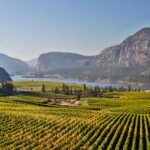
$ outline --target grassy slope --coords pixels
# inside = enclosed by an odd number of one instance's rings
[[[42,81],[44,82],[40,81],[31,81],[33,82],[29,81],[25,81],[23,82],[14,82],[15,87],[22,90],[37,91],[41,91],[41,87],[43,83],[44,84],[46,88],[47,93],[48,92],[52,90],[52,88],[57,88],[55,87],[62,88],[62,84],[64,83],[56,82],[48,82]],[[82,89],[82,86],[75,84],[65,84],[67,85],[71,87],[73,88],[71,89]]]

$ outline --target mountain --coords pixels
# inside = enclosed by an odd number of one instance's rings
[[[0,54],[0,67],[1,67],[7,70],[10,74],[23,73],[27,72],[29,68],[29,66],[24,62],[19,59],[13,58],[8,56],[4,54]]]
[[[8,73],[2,68],[0,68],[0,84],[1,82],[12,81]]]
[[[99,55],[91,57],[93,59],[89,59],[87,65],[74,65],[79,61],[75,61],[73,66],[71,63],[69,63],[71,68],[65,65],[64,65],[62,69],[63,61],[61,62],[62,64],[57,67],[57,70],[55,67],[50,69],[54,69],[47,72],[51,75],[56,74],[69,78],[67,77],[82,79],[86,79],[92,81],[107,82],[134,83],[132,82],[150,84],[150,28],[144,28],[139,31],[133,35],[127,38],[121,43],[117,45],[109,47],[101,51]],[[57,64],[57,59],[55,59],[55,58],[51,60]],[[53,66],[53,63],[49,62],[47,65],[49,66]],[[43,63],[44,68],[46,71],[47,66]],[[65,59],[69,59],[70,55]]]
[[[102,51],[96,58],[93,65],[98,66],[112,66],[116,65],[123,66],[127,66],[141,65],[145,66],[146,65],[150,65],[150,28],[145,28],[143,29],[142,29],[138,32],[124,40],[121,44],[114,46],[112,46],[103,50]]]
[[[39,56],[36,68],[37,70],[37,72],[46,72],[50,70],[57,69],[67,68],[80,67],[86,66],[90,65],[91,61],[93,58],[93,56],[85,56],[73,53],[56,52],[48,52],[50,53],[45,53]]]
[[[35,68],[37,64],[38,58],[34,58],[26,62],[27,63],[29,67],[34,68]]]

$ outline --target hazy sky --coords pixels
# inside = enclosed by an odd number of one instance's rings
[[[23,60],[28,60],[35,57],[44,52],[57,51],[73,52],[88,55],[98,54],[104,48],[121,42],[125,38],[130,35],[134,33],[140,29],[144,27],[150,27],[150,0],[0,0],[0,53],[4,53],[9,55],[15,57],[19,58]]]

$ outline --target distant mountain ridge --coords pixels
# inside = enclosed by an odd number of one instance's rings
[[[27,63],[29,67],[34,68],[36,68],[37,63],[38,59],[39,58],[34,58],[28,61],[25,62]]]
[[[5,69],[10,73],[13,74],[20,73],[24,73],[28,71],[29,70],[29,66],[23,61],[19,59],[10,57],[4,54],[1,54],[0,52],[0,67],[4,68]]]
[[[42,72],[51,70],[56,69],[68,68],[77,67],[85,67],[89,66],[93,67],[112,66],[121,66],[125,67],[137,65],[143,65],[145,66],[150,65],[150,28],[144,28],[139,31],[133,35],[125,39],[122,43],[102,50],[100,54],[96,56],[85,56],[73,53],[52,52],[47,53],[43,54],[40,55],[37,62],[37,72]]]
[[[37,72],[45,72],[51,75],[58,74],[64,77],[70,77],[90,80],[94,81],[107,82],[136,82],[150,84],[150,73],[149,75],[150,69],[150,28],[144,28],[139,31],[133,35],[127,38],[120,44],[106,48],[106,49],[102,50],[100,54],[96,56],[91,56],[89,57],[76,54],[69,55],[64,53],[56,53],[58,52],[52,53],[42,54],[38,59]]]
[[[46,72],[50,70],[56,69],[67,68],[77,67],[81,67],[85,66],[90,65],[91,61],[92,61],[94,56],[85,56],[73,53],[57,52],[48,52],[50,53],[46,53],[42,54],[39,56],[36,68],[37,68],[37,72]]]
[[[2,82],[11,81],[12,81],[12,80],[9,75],[4,69],[0,67],[0,84]]]
[[[142,29],[133,35],[124,40],[121,44],[104,49],[96,58],[93,65],[98,66],[103,66],[118,65],[122,66],[145,65],[150,65],[150,28],[145,28],[143,29]]]
[[[45,74],[51,75],[56,74],[65,77],[84,79],[95,81],[106,82],[139,82],[150,83],[150,28],[144,28],[125,39],[123,42],[117,45],[109,47],[101,51],[99,55],[93,56],[86,56],[74,53],[58,52],[52,52],[41,54],[38,59],[34,59],[28,62],[29,66],[35,67],[35,69],[31,68],[34,73],[35,71],[37,76],[41,76]],[[7,69],[9,73],[14,72],[24,72],[24,73],[28,72],[28,65],[24,62],[18,59],[15,59],[2,54],[0,54],[0,67]]]

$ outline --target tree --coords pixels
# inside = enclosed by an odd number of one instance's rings
[[[73,94],[72,87],[70,89],[70,95],[72,95]]]
[[[69,86],[66,85],[65,90],[65,94],[68,95],[69,95]]]
[[[132,91],[131,90],[131,86],[129,84],[128,88],[128,92]]]
[[[86,88],[87,88],[85,83],[83,86],[84,94],[85,97]]]
[[[57,86],[54,91],[56,95],[57,94],[59,93],[59,90]]]
[[[139,92],[141,92],[141,88],[139,86],[138,91]]]
[[[122,92],[123,90],[124,92],[124,89],[122,85],[119,90]]]
[[[91,86],[91,88],[87,88],[86,92],[87,90],[87,95],[89,96],[93,96],[93,92],[94,94],[93,89]]]
[[[113,90],[112,86],[109,86],[109,87],[108,91],[111,92],[113,92]]]
[[[77,92],[76,99],[79,100],[81,99],[81,91],[79,89]]]
[[[63,83],[62,88],[62,93],[65,94],[66,85]]]
[[[91,96],[98,97],[102,96],[101,95],[101,90],[99,86],[95,86],[94,88]]]
[[[43,84],[41,88],[41,92],[45,93],[46,89],[45,91],[45,85]]]
[[[13,93],[14,85],[12,83],[6,82],[7,83],[2,83],[2,90],[3,90],[5,94],[12,95]]]

